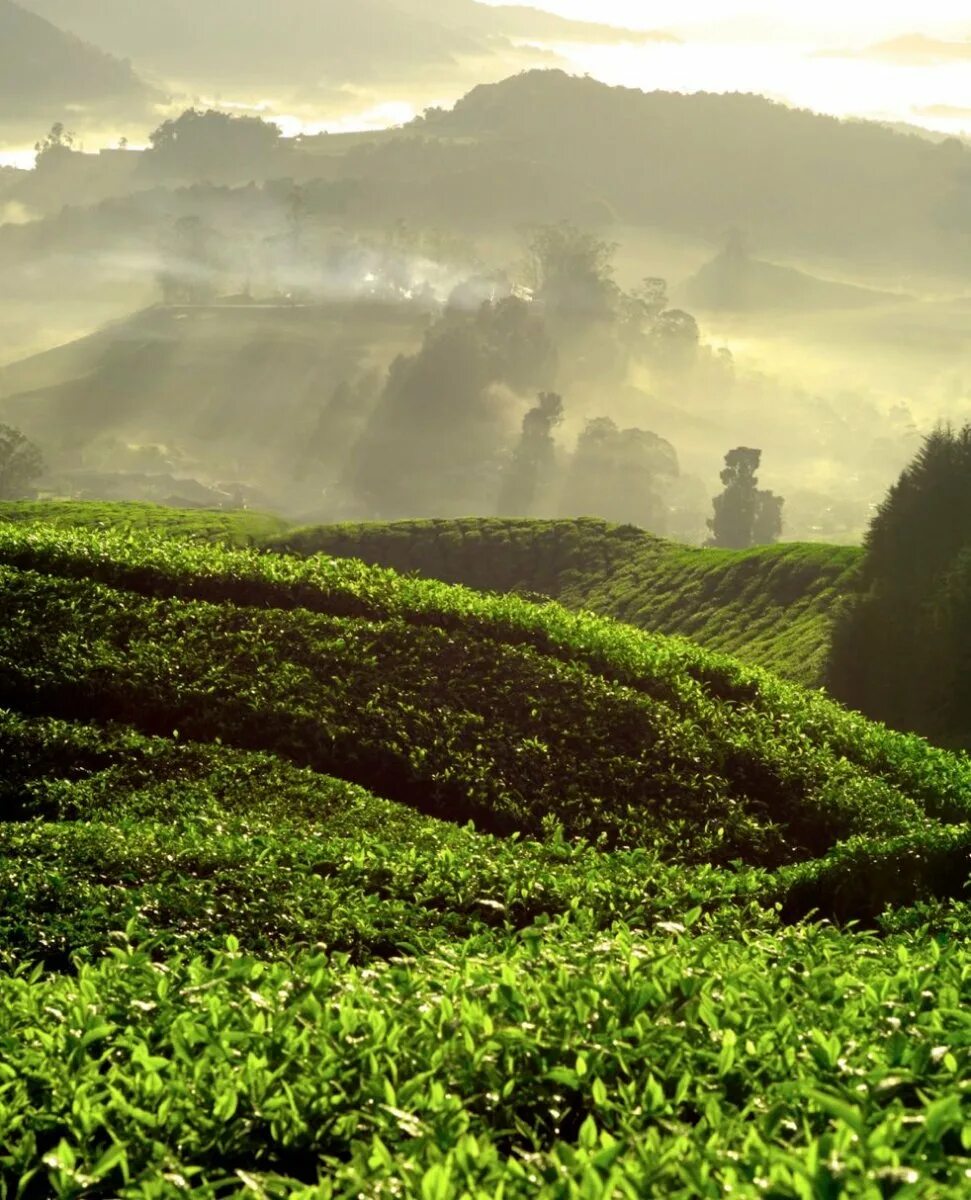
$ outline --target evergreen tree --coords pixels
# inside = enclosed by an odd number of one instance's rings
[[[971,429],[970,425],[957,432],[944,426],[932,433],[881,504],[865,539],[865,556],[857,593],[846,602],[835,623],[827,671],[827,686],[840,700],[894,727],[923,734],[943,744],[971,747]]]

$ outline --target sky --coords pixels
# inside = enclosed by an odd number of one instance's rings
[[[843,117],[860,117],[923,127],[941,135],[971,135],[971,4],[966,0],[752,0],[516,0],[480,0],[486,3],[528,3],[565,16],[676,35],[670,40],[608,45],[552,45],[566,68],[612,83],[646,90],[755,92],[785,103]],[[270,103],[266,115],[279,122],[285,133],[381,127],[406,122],[426,103],[450,105],[464,88],[452,94],[421,98],[405,94],[362,101],[361,111],[292,113],[288,108]],[[30,166],[34,157],[27,147],[0,146],[0,165]]]
[[[877,0],[764,0],[749,0],[737,5],[721,0],[598,0],[511,0],[583,20],[603,21],[635,29],[660,28],[718,36],[741,37],[756,35],[779,40],[806,35],[822,44],[836,44],[854,39],[875,40],[897,33],[921,32],[950,37],[971,37],[971,10],[964,0]],[[484,0],[488,3],[506,3],[510,0]]]
[[[605,47],[556,47],[575,69],[623,86],[682,91],[754,91],[791,104],[843,117],[856,116],[923,126],[943,134],[971,134],[971,6],[962,0],[882,0],[877,2],[835,0],[749,0],[741,6],[717,0],[532,0],[533,4],[566,16],[676,34],[682,44],[654,43]]]

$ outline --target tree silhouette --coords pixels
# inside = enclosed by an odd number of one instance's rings
[[[931,434],[880,505],[865,539],[865,555],[856,594],[843,605],[834,628],[826,678],[828,688],[842,701],[897,728],[917,732],[948,745],[971,748],[971,425],[957,431],[943,426]]]
[[[556,454],[553,431],[563,421],[563,400],[557,393],[545,392],[539,394],[537,403],[524,417],[521,437],[503,479],[498,508],[499,516],[527,516],[533,514],[537,496],[554,471]]]
[[[22,499],[29,491],[30,485],[45,469],[40,449],[18,430],[6,425],[0,425],[0,500]]]
[[[725,467],[719,475],[725,490],[714,498],[714,515],[707,523],[712,535],[707,544],[712,547],[732,549],[745,549],[755,545],[774,544],[782,533],[782,512],[784,500],[771,492],[759,489],[757,473],[761,462],[761,450],[738,446],[725,456]]]

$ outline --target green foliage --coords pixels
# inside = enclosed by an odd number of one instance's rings
[[[709,649],[725,652],[808,686],[820,686],[828,651],[831,621],[839,599],[850,591],[860,554],[856,548],[793,544],[737,552],[683,548],[628,526],[613,526],[590,518],[573,521],[505,521],[473,519],[340,525],[289,530],[266,543],[272,548],[304,555],[320,553],[359,558],[366,562],[489,591],[543,594],[567,606],[596,612],[653,632],[686,636]]]
[[[897,728],[916,731],[944,745],[971,746],[968,671],[971,644],[968,639],[971,591],[971,425],[959,431],[941,427],[930,436],[884,500],[868,531],[858,586],[846,597],[836,626],[826,674],[827,687],[843,701]]]
[[[239,545],[250,545],[269,537],[282,535],[287,523],[278,517],[251,511],[180,509],[145,503],[101,502],[40,501],[11,503],[0,502],[0,522],[41,523],[57,528],[83,527],[133,531],[150,530],[153,536],[167,535]]]
[[[70,977],[37,977],[21,971],[0,978],[0,1044],[4,1045],[0,1177],[11,1195],[213,1196],[226,1187],[239,1194],[350,1196],[681,1197],[957,1196],[965,1194],[969,1156],[966,1021],[960,1002],[968,969],[967,949],[916,936],[906,945],[812,927],[732,941],[672,924],[650,938],[622,931],[594,940],[570,931],[527,932],[495,949],[461,943],[375,968],[353,969],[340,957],[305,953],[271,965],[242,954],[234,941],[210,960],[173,955],[163,963],[131,945],[122,930],[109,958]]]
[[[81,510],[63,509],[63,526],[0,521],[0,816],[0,1197],[144,1200],[225,1195],[580,1200],[762,1196],[773,1198],[964,1196],[971,1168],[966,993],[971,763],[870,723],[814,694],[696,646],[516,595],[486,595],[322,555],[304,559],[219,543],[259,532],[200,514],[190,539],[134,526],[85,528]],[[411,526],[418,544],[468,563],[475,545],[525,580],[553,579],[561,590],[611,581],[632,544],[648,559],[645,535],[586,522],[535,527],[497,521],[484,527]],[[819,547],[698,557],[708,576],[741,595],[731,571],[779,599],[811,593],[826,562]],[[806,922],[811,910],[844,928]]]
[[[149,536],[0,527],[0,676],[5,694],[24,710],[133,721],[148,733],[170,732],[276,753],[440,816],[501,832],[536,833],[551,814],[571,836],[604,837],[612,845],[658,846],[669,857],[774,864],[821,852],[853,834],[904,832],[921,824],[923,804],[935,818],[965,819],[971,768],[914,740],[890,735],[824,700],[683,642],[650,636],[583,614],[406,578],[352,561],[291,559]]]

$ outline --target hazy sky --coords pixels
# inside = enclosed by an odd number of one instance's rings
[[[971,8],[965,0],[873,0],[751,0],[739,5],[717,0],[531,0],[536,5],[567,16],[674,33],[683,43],[557,48],[573,68],[612,83],[652,90],[757,92],[788,103],[839,116],[857,116],[920,125],[949,135],[971,133]]]
[[[895,33],[916,31],[956,37],[971,37],[971,10],[963,0],[923,0],[918,4],[911,0],[855,0],[751,0],[737,5],[721,0],[656,0],[647,4],[640,0],[528,0],[533,5],[571,17],[609,22],[633,28],[706,29],[709,33],[724,32],[740,36],[757,34],[761,37],[807,35],[827,44],[859,39],[876,39]],[[489,3],[510,2],[506,0],[485,0]]]

